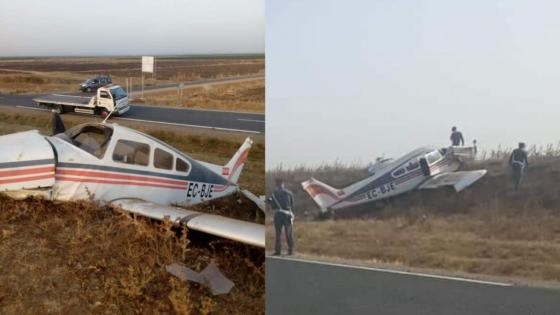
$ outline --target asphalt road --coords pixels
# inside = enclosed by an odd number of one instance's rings
[[[251,133],[264,133],[265,129],[265,116],[261,113],[248,113],[210,110],[190,109],[186,109],[158,106],[131,104],[131,109],[121,118],[114,118],[116,121],[120,119],[177,125],[238,132]],[[14,106],[38,109],[38,106],[31,100],[41,94],[26,94],[14,95],[0,94],[0,106]],[[185,83],[185,86],[207,83],[214,83],[235,80],[227,78],[225,79],[202,80]],[[168,88],[168,85],[157,85],[145,89],[163,89]],[[87,96],[89,93],[68,93],[71,95],[76,95]]]
[[[283,314],[409,314],[423,315],[448,314],[463,315],[467,314],[520,315],[560,315],[560,290],[512,286],[508,284],[492,283],[484,283],[446,277],[434,277],[427,275],[405,273],[301,261],[281,258],[266,257],[266,315]]]

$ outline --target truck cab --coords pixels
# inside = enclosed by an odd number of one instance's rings
[[[111,112],[113,112],[113,115],[121,115],[129,110],[128,97],[126,93],[122,87],[115,85],[110,85],[105,87],[99,88],[95,97],[91,101],[96,109],[98,114],[103,117],[105,117]]]

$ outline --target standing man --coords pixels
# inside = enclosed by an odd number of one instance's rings
[[[276,231],[275,240],[275,250],[273,255],[281,255],[281,237],[282,227],[284,227],[288,248],[288,255],[293,255],[293,240],[292,231],[294,215],[293,211],[294,205],[293,193],[285,188],[283,179],[277,178],[275,182],[276,183],[276,187],[272,193],[272,196],[268,199],[271,205],[275,210],[274,219],[275,233]]]
[[[529,168],[528,167],[528,158],[527,153],[525,149],[525,143],[520,142],[517,149],[513,150],[513,151],[510,157],[510,165],[512,169],[513,181],[514,187],[517,191],[522,178],[525,167]]]
[[[451,143],[452,141],[452,146],[464,146],[464,140],[463,136],[461,132],[457,130],[457,127],[453,126],[452,128],[452,132],[450,137]]]

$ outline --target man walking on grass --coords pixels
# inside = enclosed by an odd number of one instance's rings
[[[509,162],[512,169],[513,181],[514,186],[515,190],[518,190],[519,185],[523,176],[524,169],[528,167],[528,158],[527,153],[525,149],[525,143],[520,142],[517,149],[513,150],[512,154],[511,154]]]
[[[275,250],[273,255],[281,255],[281,238],[282,228],[284,228],[288,247],[288,255],[293,255],[293,239],[292,232],[294,215],[293,211],[294,207],[294,200],[292,192],[285,188],[283,179],[277,178],[276,181],[276,187],[272,193],[272,195],[269,199],[270,204],[275,211],[274,217],[275,237]]]

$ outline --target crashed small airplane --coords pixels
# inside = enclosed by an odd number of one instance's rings
[[[453,186],[458,193],[486,174],[487,170],[458,171],[465,160],[474,158],[475,152],[475,147],[464,147],[452,146],[444,149],[438,149],[434,147],[422,147],[396,160],[383,161],[376,164],[369,170],[370,174],[368,177],[342,189],[334,188],[313,178],[302,183],[303,188],[319,206],[323,214],[335,210],[369,202],[381,200],[392,197],[417,189],[430,189],[445,186]]]
[[[36,130],[0,136],[0,190],[13,198],[24,198],[30,196],[40,196],[46,199],[63,201],[89,199],[97,200],[139,215],[163,221],[167,216],[173,222],[179,222],[191,229],[259,247],[264,247],[264,225],[189,210],[182,208],[230,195],[238,191],[237,183],[253,142],[248,137],[228,163],[224,167],[196,160],[160,140],[132,129],[115,124],[102,122],[81,124],[52,136],[42,135]]]

